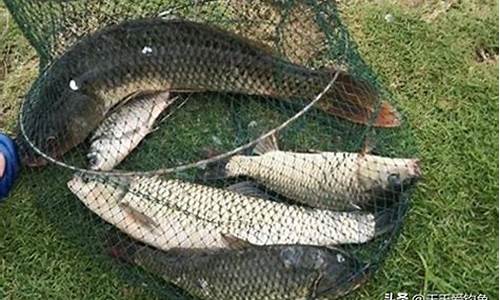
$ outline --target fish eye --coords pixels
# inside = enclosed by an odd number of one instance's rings
[[[393,173],[389,175],[387,179],[390,186],[396,189],[401,187],[401,182],[400,175],[397,173]]]
[[[97,157],[96,153],[93,152],[86,154],[89,164],[93,166],[97,165],[98,161],[98,157]]]
[[[89,176],[85,174],[81,174],[80,177],[82,182],[85,184],[89,183],[90,179],[90,177]]]
[[[57,141],[55,136],[51,135],[52,136],[48,136],[45,140],[46,145],[48,149],[52,150],[56,148],[56,141]]]

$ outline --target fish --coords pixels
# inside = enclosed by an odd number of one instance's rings
[[[166,281],[174,284],[192,295],[201,299],[213,300],[236,299],[245,300],[320,299],[329,299],[344,295],[361,285],[364,277],[358,274],[365,264],[347,251],[334,247],[330,248],[301,245],[278,245],[258,246],[243,242],[243,246],[238,246],[233,249],[226,249],[210,252],[177,251],[165,252],[130,241],[123,241],[111,247],[109,252],[114,257],[131,264],[140,266],[145,270],[162,278]]]
[[[127,21],[105,27],[101,30],[85,36],[45,69],[24,104],[21,121],[24,129],[22,133],[39,151],[34,151],[26,140],[22,149],[23,163],[33,167],[46,165],[47,161],[34,153],[39,152],[56,159],[81,143],[103,121],[110,110],[130,95],[139,91],[202,92],[234,93],[261,96],[289,101],[296,99],[311,99],[321,93],[338,71],[335,83],[318,104],[318,108],[330,114],[361,124],[373,123],[376,127],[395,127],[400,125],[400,116],[396,109],[379,95],[375,88],[367,82],[341,70],[325,69],[312,69],[289,62],[258,43],[216,27],[187,20],[154,18]]]
[[[207,221],[196,218],[179,210],[173,209],[166,206],[162,212],[166,214],[159,224],[155,222],[155,207],[151,207],[150,216],[141,213],[129,204],[138,202],[146,204],[157,200],[150,197],[140,197],[128,192],[131,178],[107,177],[76,174],[66,185],[72,193],[77,196],[86,207],[102,219],[134,239],[157,248],[167,250],[174,248],[197,249],[203,249],[216,246],[225,247],[221,239],[217,225]]]
[[[90,149],[87,157],[89,161],[90,169],[94,170],[107,171],[111,170],[127,157],[129,153],[133,151],[146,136],[153,131],[153,127],[156,120],[160,115],[175,99],[170,97],[170,92],[162,92],[144,95],[140,95],[120,106],[108,116],[99,126],[92,135]]]
[[[253,151],[255,155],[235,155],[212,166],[204,177],[211,178],[221,178],[245,176],[284,196],[293,201],[317,208],[339,210],[356,210],[372,207],[380,196],[396,194],[408,189],[416,183],[421,177],[420,160],[412,158],[395,158],[385,157],[363,153],[339,152],[323,152],[307,153],[284,151],[279,150],[277,135],[272,135],[257,144]]]
[[[163,179],[159,177],[136,176],[128,179],[107,177],[85,176],[76,174],[67,184],[69,189],[92,211],[105,220],[133,238],[158,249],[167,250],[175,248],[204,249],[228,248],[224,235],[230,235],[257,245],[282,244],[300,244],[317,246],[359,243],[365,243],[393,228],[393,223],[389,213],[374,214],[366,212],[338,212],[301,207],[257,197],[258,191],[252,190],[249,185],[240,183],[226,189],[207,186],[176,179]]]

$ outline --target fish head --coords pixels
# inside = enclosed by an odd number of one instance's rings
[[[33,149],[33,145],[42,153],[54,159],[58,159],[64,154],[79,144],[83,142],[88,135],[96,128],[105,115],[104,103],[95,98],[82,93],[70,91],[61,93],[61,96],[53,101],[46,101],[35,103],[26,109],[23,119],[23,126],[26,136],[31,143],[31,145],[26,141],[24,136],[20,139],[22,144],[20,147],[21,158],[24,164],[31,167],[44,166],[47,162]]]
[[[115,176],[103,176],[80,174],[75,174],[72,179],[68,181],[67,185],[71,192],[77,196],[81,200],[88,205],[104,208],[113,203],[116,203],[122,199],[127,190],[125,179],[120,179]]]
[[[369,191],[373,192],[377,191],[392,192],[396,193],[404,191],[415,185],[422,176],[419,159],[393,158],[383,157],[372,155],[359,155],[358,170],[358,179],[364,191]]]
[[[86,156],[88,160],[89,164],[89,168],[92,170],[97,170],[106,171],[110,170],[117,164],[117,160],[116,157],[110,155],[106,155],[109,157],[106,157],[103,153],[103,151],[108,151],[110,150],[95,149],[94,144],[90,147],[90,151]],[[114,151],[118,152],[118,150]]]
[[[356,258],[346,251],[336,247],[320,247],[308,246],[290,245],[280,248],[280,257],[283,264],[287,269],[292,269],[298,271],[302,271],[307,274],[320,274],[319,279],[315,281],[314,289],[316,293],[322,293],[331,289],[338,287],[347,282],[349,277],[359,269],[360,263]]]

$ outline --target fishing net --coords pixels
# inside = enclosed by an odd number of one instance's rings
[[[358,53],[333,1],[134,1],[39,1],[5,0],[6,5],[40,57],[40,75],[25,98],[19,118],[19,141],[24,163],[32,168],[41,210],[68,240],[77,243],[106,268],[155,296],[171,298],[233,299],[336,298],[358,287],[380,266],[399,230],[408,206],[409,194],[421,174],[409,128],[390,95]]]

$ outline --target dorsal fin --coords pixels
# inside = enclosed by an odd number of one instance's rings
[[[233,235],[229,234],[221,233],[222,238],[227,246],[231,249],[234,250],[240,250],[251,247],[256,246],[249,242]]]
[[[268,152],[275,151],[279,151],[277,138],[275,134],[273,134],[268,137],[262,140],[254,147],[253,152],[258,155],[262,155]]]
[[[240,44],[247,46],[248,48],[252,48],[260,50],[264,53],[276,57],[283,57],[280,53],[268,45],[260,41],[253,40],[251,39],[227,30],[208,24],[202,24],[192,21],[184,19],[178,18],[180,19],[174,19],[162,20],[168,22],[173,22],[182,23],[193,28],[199,28],[202,32],[206,32],[211,31],[214,35],[223,36],[232,39]]]
[[[228,186],[227,189],[233,192],[247,196],[265,199],[269,199],[269,197],[265,192],[258,188],[256,184],[250,181],[243,181],[245,182],[241,182]]]
[[[375,143],[372,138],[366,137],[364,142],[363,147],[360,152],[360,155],[363,156],[367,155],[371,153],[375,147]]]

